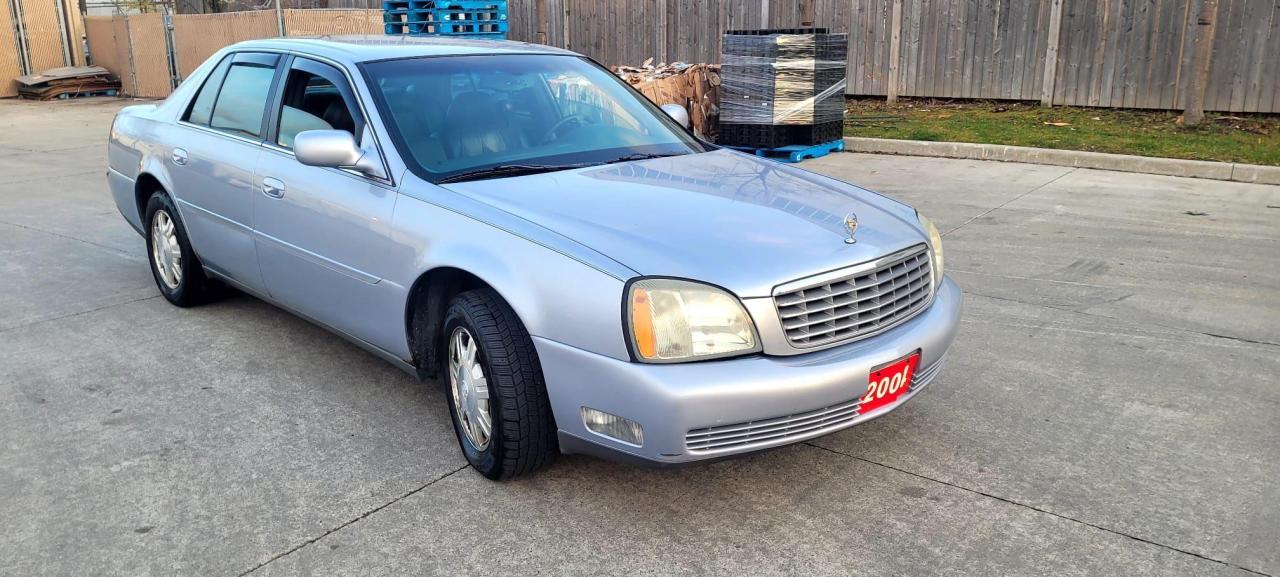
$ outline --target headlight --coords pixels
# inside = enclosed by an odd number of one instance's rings
[[[935,284],[935,288],[941,284],[944,272],[943,266],[944,261],[941,234],[931,220],[917,212],[918,219],[928,235],[930,248],[932,252],[931,258],[932,268],[932,272]]]
[[[750,353],[761,349],[751,318],[736,297],[717,287],[688,281],[655,278],[639,280],[631,283],[627,297],[627,332],[637,359],[648,362],[670,362],[705,359]]]

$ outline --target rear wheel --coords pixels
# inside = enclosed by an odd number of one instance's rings
[[[445,378],[447,382],[451,416],[462,451],[471,465],[489,479],[507,479],[531,472],[553,461],[557,452],[556,431],[538,358],[531,339],[512,309],[491,289],[478,289],[459,294],[449,305],[443,328]]]
[[[206,302],[213,293],[212,282],[205,277],[203,269],[193,251],[180,218],[167,194],[158,190],[149,198],[146,209],[147,251],[152,273],[160,292],[171,303],[183,308]]]

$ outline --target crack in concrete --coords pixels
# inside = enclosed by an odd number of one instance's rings
[[[136,256],[112,247],[91,241],[59,233],[30,226],[6,221],[0,221],[0,224],[7,225],[30,231],[49,235],[64,239],[78,242],[108,251],[112,254],[135,262],[145,262],[146,258],[141,258]]]
[[[105,174],[105,170],[93,169],[88,169],[81,171],[61,174],[54,176],[37,177],[21,180],[6,181],[5,184],[8,185],[21,184],[30,182],[51,180],[97,173],[101,173]]]
[[[273,562],[289,555],[319,541],[332,534],[366,518],[398,502],[414,495],[434,484],[448,478],[470,466],[468,463],[457,468],[385,503],[367,511],[356,517],[328,530],[316,537],[309,539],[290,549],[272,557],[252,568],[237,575],[237,577],[244,577]]]
[[[0,328],[0,334],[14,331],[19,329],[31,327],[46,323],[74,317],[130,304],[159,298],[162,295],[151,295],[153,296],[142,297],[120,302],[108,304],[97,307],[55,316],[22,323],[8,327]]]
[[[1006,297],[1001,297],[964,290],[964,294],[1001,301],[1009,302],[1063,312],[1071,313],[1092,318],[1103,319],[1140,326],[1147,325],[1164,329],[1231,341],[1267,346],[1280,347],[1280,343],[1212,333],[1180,327],[1171,326],[1149,321],[1137,321],[1106,315],[1040,303],[1034,303]]]
[[[8,157],[31,154],[43,154],[64,152],[92,148],[99,148],[101,144],[93,143],[95,144],[86,144],[50,149],[28,148],[10,146],[6,147],[13,151],[11,152],[0,152],[0,157]]]
[[[1121,287],[1085,283],[1074,281],[1069,281],[1000,274],[982,272],[956,269],[948,267],[946,271],[947,274],[967,274],[1012,280],[1019,280],[1041,282],[1056,284],[1113,290]]]
[[[941,234],[944,237],[953,233],[973,222],[986,216],[991,213],[1004,207],[1046,187],[1071,174],[1080,169],[1078,168],[1072,168],[1048,181],[1029,190],[1013,198],[970,218],[960,225]]]
[[[1165,549],[1263,577],[1275,577],[1271,574],[1252,569],[1205,555],[1085,521],[982,491],[924,475],[833,449],[804,441],[804,445],[845,457],[915,477],[927,481],[943,485],[1044,514],[1101,531]]]

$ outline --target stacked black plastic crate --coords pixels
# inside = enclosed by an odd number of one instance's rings
[[[793,145],[817,145],[841,139],[843,130],[844,94],[846,82],[847,34],[831,34],[826,28],[727,31],[723,39],[719,143],[730,146],[757,148],[777,148]]]

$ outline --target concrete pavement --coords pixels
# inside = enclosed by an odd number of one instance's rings
[[[0,102],[0,353],[0,499],[7,530],[0,537],[0,573],[19,575],[156,575],[653,574],[1006,575],[1280,575],[1280,307],[1280,208],[1280,187],[995,162],[838,154],[803,165],[913,203],[946,230],[946,269],[966,291],[967,310],[951,363],[927,392],[891,416],[816,441],[739,459],[679,470],[644,470],[573,456],[528,479],[495,485],[463,466],[440,386],[416,381],[338,338],[258,300],[240,295],[196,309],[178,310],[160,299],[146,267],[143,241],[117,214],[104,185],[103,142],[111,116],[124,102],[106,99],[55,103]]]

